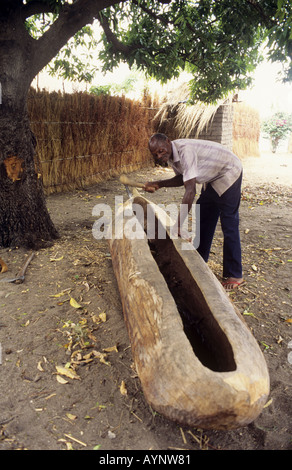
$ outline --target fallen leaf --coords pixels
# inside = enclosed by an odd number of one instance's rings
[[[72,296],[70,299],[70,305],[75,308],[77,309],[82,308],[82,307]]]
[[[127,389],[124,381],[122,381],[121,384],[120,389],[120,393],[123,395],[127,395]]]
[[[66,300],[58,302],[57,303],[58,306],[65,305],[63,304],[69,300],[69,299]]]
[[[265,408],[267,407],[270,406],[273,401],[273,398],[272,398],[262,407]]]
[[[71,356],[71,362],[75,364],[80,364],[82,361],[82,355],[78,352],[74,352]]]
[[[103,312],[99,314],[99,317],[102,322],[106,322],[106,314],[107,313]]]
[[[59,440],[58,438],[58,442],[61,442],[66,444],[67,451],[68,450],[74,450],[74,449],[71,442],[69,442],[64,439],[60,438]]]
[[[243,315],[255,317],[253,318],[257,318],[254,313],[250,312],[249,312],[245,310],[243,313]]]
[[[1,268],[0,273],[4,273],[8,271],[8,267],[6,263],[0,258],[0,264]]]
[[[89,353],[83,356],[83,359],[86,360],[90,359],[92,355],[92,352]]]
[[[47,400],[57,395],[55,394],[57,393],[53,393],[48,396],[44,398],[46,399],[44,400]]]
[[[118,352],[117,346],[116,345],[111,347],[105,348],[102,350],[106,352],[111,352],[113,351]]]
[[[81,380],[81,379],[74,370],[63,366],[56,366],[56,369],[59,375],[63,375],[67,377],[72,379],[76,379]]]
[[[106,354],[104,354],[98,351],[93,350],[92,352],[94,356],[99,358],[100,362],[105,364],[109,366],[111,366],[110,362],[106,361]]]
[[[70,420],[74,420],[77,419],[77,416],[69,413],[66,413],[66,415]]]
[[[49,295],[51,296],[49,297],[58,298],[62,296],[66,294],[63,292],[53,295]]]
[[[87,293],[90,289],[88,282],[84,281],[82,284],[85,286],[86,290]]]
[[[64,378],[59,375],[56,376],[57,381],[61,384],[67,384],[68,382],[68,381],[64,379]]]
[[[282,335],[277,335],[276,338],[277,343],[280,344],[282,343],[283,339],[281,336]]]
[[[70,290],[71,291],[70,287],[69,289],[65,289],[65,290],[59,293],[52,295],[50,295],[50,297],[57,298],[61,297],[67,294],[69,294]]]
[[[96,337],[90,332],[87,333],[88,338],[92,340],[94,342],[96,342]]]
[[[100,319],[98,316],[99,315],[94,314],[93,313],[91,317],[92,319],[92,320],[94,323],[99,324],[101,320]]]
[[[37,367],[38,370],[40,371],[44,371],[43,367],[42,366],[42,361],[39,361]]]
[[[50,262],[54,262],[59,261],[63,259],[63,256],[62,256],[58,258],[50,258]]]

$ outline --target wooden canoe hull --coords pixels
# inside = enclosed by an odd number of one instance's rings
[[[238,314],[220,283],[196,250],[182,250],[182,239],[151,240],[145,239],[131,239],[126,232],[122,237],[111,238],[109,242],[114,272],[118,283],[125,321],[130,339],[133,359],[146,399],[153,409],[170,419],[182,424],[207,429],[231,429],[247,425],[260,414],[269,394],[269,375],[264,357],[253,335]],[[137,194],[127,204],[139,204],[145,208],[151,203]],[[156,212],[157,206],[151,204],[151,208]]]

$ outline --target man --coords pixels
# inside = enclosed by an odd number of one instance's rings
[[[200,244],[197,250],[207,263],[214,234],[219,217],[221,222],[224,240],[223,249],[223,286],[228,290],[236,288],[243,282],[242,274],[241,247],[239,231],[239,207],[241,195],[242,167],[241,161],[229,150],[220,144],[215,142],[192,139],[180,139],[172,141],[164,134],[154,134],[149,141],[149,149],[157,163],[162,164],[168,162],[173,168],[175,176],[169,179],[149,182],[145,184],[145,191],[152,192],[163,187],[176,187],[185,185],[185,192],[181,203],[186,211],[180,213],[177,222],[178,235],[183,238],[182,225],[195,199],[197,183],[202,184],[201,194],[197,202],[200,206]]]

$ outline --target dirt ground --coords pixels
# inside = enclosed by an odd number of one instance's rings
[[[22,284],[0,282],[0,395],[0,450],[26,449],[31,450],[166,450],[291,450],[292,294],[291,277],[292,263],[292,199],[291,194],[292,154],[263,154],[258,158],[250,158],[244,161],[244,178],[240,213],[245,285],[229,294],[252,331],[266,358],[271,380],[271,392],[267,405],[257,419],[250,425],[233,431],[209,431],[181,426],[164,418],[147,404],[134,368],[117,285],[106,240],[95,240],[92,234],[92,227],[96,218],[92,214],[93,207],[101,202],[113,206],[116,194],[127,198],[125,190],[117,178],[96,185],[87,189],[48,197],[47,202],[53,220],[61,236],[53,246],[36,252]],[[10,271],[0,274],[1,280],[14,276],[30,254],[23,249],[0,249],[0,255],[7,263]],[[222,258],[222,233],[218,226],[212,249],[210,267],[220,279]],[[146,198],[163,203],[180,202],[183,189],[162,189]],[[170,176],[171,169],[147,169],[135,172],[134,176],[142,181]]]

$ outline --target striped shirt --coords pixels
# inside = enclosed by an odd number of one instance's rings
[[[210,183],[220,197],[238,178],[242,171],[242,164],[239,158],[228,149],[218,143],[211,141],[195,139],[180,139],[172,141],[173,158],[169,161],[175,173],[183,175],[183,182],[196,178],[196,182],[200,184]]]

